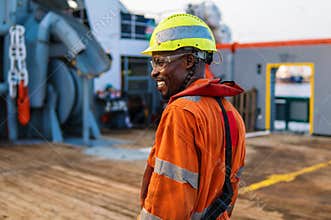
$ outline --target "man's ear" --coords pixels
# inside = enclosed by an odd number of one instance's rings
[[[193,55],[192,54],[188,54],[190,55],[187,55],[186,60],[186,69],[190,69],[195,63],[195,59]]]

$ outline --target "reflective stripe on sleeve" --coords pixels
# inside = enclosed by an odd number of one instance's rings
[[[161,218],[158,218],[160,217],[154,215],[150,213],[144,208],[141,210],[140,216],[140,220],[161,220]]]
[[[186,169],[180,167],[169,162],[156,158],[154,172],[160,175],[164,175],[173,180],[182,183],[186,183],[190,184],[193,188],[198,189],[198,185],[199,177],[198,173],[192,172]]]
[[[166,29],[162,31],[158,32],[156,38],[158,43],[161,43],[169,41],[182,39],[191,38],[201,38],[206,39],[213,40],[213,37],[207,27],[201,26],[178,26],[172,28]]]

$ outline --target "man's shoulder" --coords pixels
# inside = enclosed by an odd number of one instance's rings
[[[201,109],[201,105],[203,101],[206,97],[200,96],[183,96],[178,98],[169,104],[169,110],[173,110],[177,109],[177,110],[181,109],[185,111],[188,111],[194,114],[195,114],[199,113]]]
[[[201,101],[202,97],[200,96],[181,96],[183,97],[179,97],[169,104],[169,106],[172,106],[182,108],[188,108],[197,105]]]

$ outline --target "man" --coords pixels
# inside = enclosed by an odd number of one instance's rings
[[[200,219],[228,219],[237,196],[240,171],[244,164],[245,150],[245,128],[241,117],[231,104],[222,97],[240,94],[243,90],[234,83],[221,83],[219,79],[208,80],[204,78],[205,63],[211,64],[213,55],[216,50],[214,37],[208,26],[200,18],[187,14],[176,14],[165,19],[157,26],[152,35],[149,48],[142,53],[152,56],[152,78],[156,81],[156,85],[163,98],[169,100],[167,106],[164,111],[156,133],[155,142],[147,162],[146,170],[144,175],[141,193],[141,201],[142,209],[138,219],[169,219],[173,220]]]

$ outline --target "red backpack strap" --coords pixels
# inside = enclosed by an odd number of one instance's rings
[[[237,147],[238,141],[239,132],[238,129],[237,122],[232,111],[227,111],[228,119],[230,127],[230,132],[231,136],[232,146],[233,149]]]

